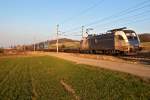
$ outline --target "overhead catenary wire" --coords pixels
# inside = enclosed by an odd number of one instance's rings
[[[81,35],[61,35],[64,36],[83,36]]]
[[[99,1],[95,3],[89,7],[85,9],[82,11],[81,11],[78,13],[68,18],[61,23],[62,25],[71,21],[72,20],[73,20],[78,17],[79,17],[84,14],[97,7],[97,6],[102,4],[105,0],[99,0]]]
[[[148,10],[131,16],[123,17],[124,18],[116,19],[116,20],[110,21],[104,24],[102,23],[96,26],[94,28],[96,28],[102,26],[102,25],[104,26],[112,23],[115,23],[119,21],[122,21],[122,20],[124,21],[125,19],[127,19],[127,18],[133,18],[136,17],[136,19],[139,18],[141,16],[142,18],[144,14],[149,14],[150,10]],[[138,17],[138,16],[140,16]],[[129,20],[129,19],[128,19]],[[134,20],[134,19],[133,20]]]
[[[146,17],[140,19],[134,20],[129,20],[131,21],[118,25],[120,26],[124,26],[133,24],[138,23],[144,22],[147,21],[147,22],[150,21],[150,18],[146,16]],[[112,28],[112,25],[111,26]],[[108,29],[108,26],[107,27]]]
[[[148,17],[147,17],[143,19],[133,20],[132,20],[129,22],[122,24],[122,26],[125,26],[129,24],[142,23],[140,22],[150,21],[150,18]],[[81,35],[63,35],[66,36],[83,36]]]
[[[147,7],[150,7],[150,3],[149,5],[144,5],[144,6],[133,9],[130,10],[125,12],[122,12],[122,15],[121,12],[118,13],[111,16],[109,16],[105,18],[95,21],[89,24],[85,24],[84,26],[88,26],[87,27],[101,22],[110,20],[112,18],[116,18],[121,17],[125,15],[128,15],[129,14],[137,11]]]
[[[144,4],[148,3],[150,0],[146,0],[144,1],[139,3],[131,7],[121,11],[110,16],[106,17],[103,18],[95,21],[88,24],[83,25],[87,27],[95,24],[96,24],[103,21],[108,21],[109,18],[109,20],[117,17],[114,16],[119,16],[121,13],[122,17],[123,15],[127,15],[128,14],[139,10],[140,8],[140,10],[146,7],[149,7],[150,5],[144,5]],[[74,30],[78,29],[81,27],[77,27],[73,28],[65,32],[70,32]],[[140,6],[143,5],[145,6],[141,6],[143,7]],[[135,9],[132,9],[133,8]]]
[[[65,32],[60,35],[79,35],[80,34],[81,36],[80,32],[81,34],[81,31],[77,31],[75,32],[71,32],[71,34],[65,34]]]
[[[135,20],[133,20],[122,25],[134,24],[135,23],[140,23],[146,21],[150,21],[150,18],[146,16],[146,17],[141,19]]]

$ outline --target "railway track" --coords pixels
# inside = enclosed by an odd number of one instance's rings
[[[150,58],[143,57],[135,56],[119,56],[119,58],[130,61],[134,62],[138,62],[150,65]]]
[[[79,53],[75,53],[73,54],[83,55],[81,56],[86,56],[88,59],[88,57],[93,58],[100,59],[98,58],[105,60],[118,61],[119,60],[120,62],[120,58],[122,60],[123,60],[135,63],[140,63],[148,65],[150,65],[150,56],[138,55],[139,54],[135,55],[114,55],[100,54],[87,54]],[[96,57],[91,57],[94,56]],[[119,59],[117,59],[118,57]]]

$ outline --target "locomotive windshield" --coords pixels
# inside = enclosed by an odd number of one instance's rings
[[[128,39],[130,44],[134,46],[138,46],[139,44],[139,42],[138,37],[134,31],[130,30],[124,30],[125,33]]]
[[[126,35],[129,40],[131,39],[132,40],[137,40],[137,36],[135,32],[134,31],[126,30],[124,31]]]

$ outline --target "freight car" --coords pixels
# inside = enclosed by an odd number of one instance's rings
[[[125,54],[134,53],[141,50],[140,43],[140,41],[138,35],[132,30],[127,29],[124,27],[125,28],[113,29],[108,31],[104,34],[98,35],[88,35],[87,37],[83,37],[80,43],[80,52],[85,53],[99,53],[99,52],[107,54]]]

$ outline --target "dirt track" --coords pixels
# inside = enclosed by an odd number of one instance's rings
[[[72,54],[64,53],[43,53],[47,55],[53,56],[67,60],[75,62],[79,64],[85,64],[94,66],[107,69],[118,71],[132,74],[138,76],[146,78],[149,78],[150,80],[150,66],[148,65],[139,64],[135,64],[123,62],[118,62],[106,60],[99,60],[101,59],[97,60],[95,59],[85,58],[79,57]]]

